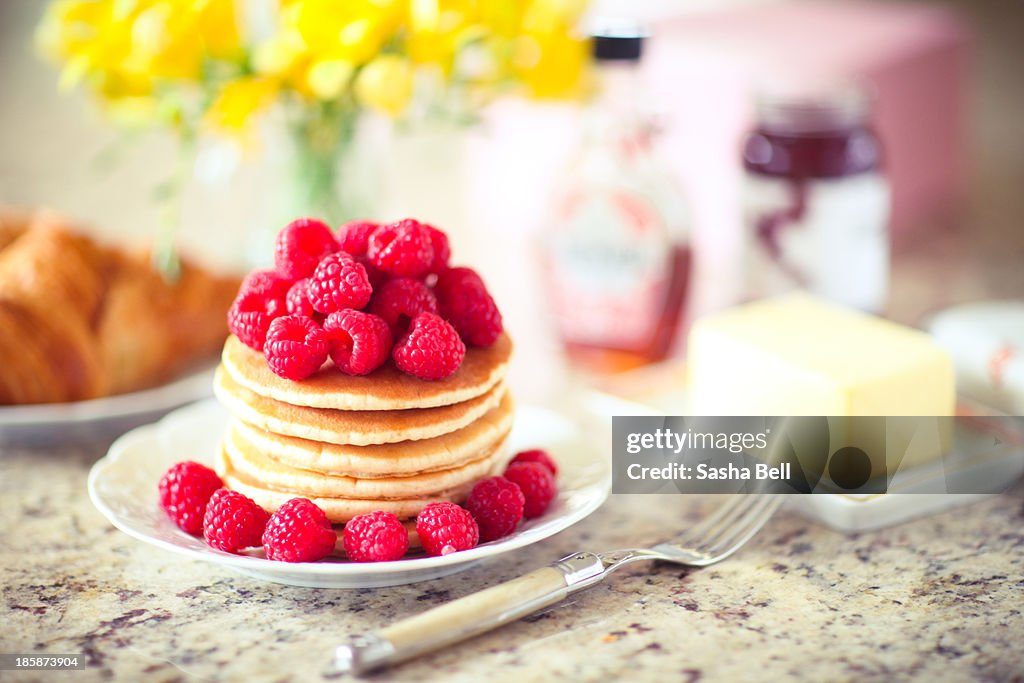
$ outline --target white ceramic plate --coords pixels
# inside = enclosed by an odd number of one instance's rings
[[[212,392],[214,365],[209,365],[163,385],[149,389],[120,395],[77,402],[8,406],[0,407],[0,441],[15,439],[20,440],[46,436],[56,429],[63,430],[62,435],[66,437],[68,429],[117,425],[136,417],[148,417],[150,421],[157,415],[178,407],[211,396]]]
[[[610,468],[607,460],[588,444],[573,424],[552,412],[527,406],[517,406],[517,418],[509,441],[512,449],[545,447],[559,463],[559,495],[545,516],[526,522],[511,536],[467,550],[441,557],[417,557],[388,563],[351,563],[340,559],[311,563],[289,563],[269,561],[258,550],[237,556],[209,548],[202,539],[186,535],[169,520],[157,503],[157,483],[164,472],[176,462],[188,459],[211,464],[229,416],[215,400],[207,400],[176,411],[157,423],[135,429],[114,442],[106,456],[93,466],[88,482],[90,497],[98,509],[119,529],[144,542],[197,559],[222,565],[246,575],[288,585],[331,588],[359,588],[406,584],[436,578],[467,569],[479,561],[542,540],[574,524],[598,508],[608,495],[610,484]]]

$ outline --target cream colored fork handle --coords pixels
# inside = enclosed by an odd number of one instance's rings
[[[374,634],[358,636],[351,642],[338,648],[336,659],[339,668],[358,674],[415,657],[467,639],[521,618],[564,599],[568,593],[566,573],[556,566],[547,566],[510,581],[470,595],[398,622]]]
[[[520,618],[564,599],[568,593],[564,573],[549,565],[518,578],[438,607],[385,628],[381,633],[399,652],[416,654],[433,650],[437,647],[466,639]]]

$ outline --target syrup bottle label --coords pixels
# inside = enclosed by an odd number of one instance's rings
[[[664,314],[670,275],[672,245],[667,227],[661,215],[645,196],[620,189],[603,191],[575,191],[568,193],[556,207],[556,220],[548,242],[547,277],[558,327],[563,340],[570,343],[625,350],[640,350],[650,343]]]

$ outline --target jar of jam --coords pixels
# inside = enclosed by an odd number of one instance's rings
[[[834,88],[763,93],[757,101],[757,124],[746,139],[743,151],[744,182],[743,191],[744,237],[746,248],[747,296],[757,298],[800,288],[845,305],[872,312],[882,312],[888,294],[890,187],[882,171],[882,154],[878,138],[869,126],[869,100],[862,88],[849,85]]]

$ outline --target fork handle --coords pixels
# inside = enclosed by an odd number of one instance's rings
[[[599,558],[589,553],[578,553],[512,580],[431,609],[400,621],[377,632],[355,636],[335,650],[336,667],[343,671],[361,674],[413,658],[468,639],[516,620],[565,599],[572,589],[588,578],[598,577],[604,567]]]

